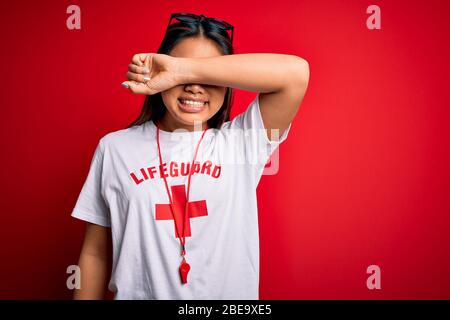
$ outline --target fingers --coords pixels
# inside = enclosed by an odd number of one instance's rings
[[[153,54],[151,53],[141,53],[139,54],[135,54],[132,59],[132,64],[134,64],[137,66],[143,67],[147,67],[149,69],[149,73],[151,69],[151,64],[153,56]]]
[[[133,73],[140,74],[149,74],[150,70],[145,65],[141,66],[141,67],[134,64],[129,64],[128,66],[128,70]]]
[[[148,89],[149,89],[145,84],[138,82],[130,81],[126,81],[122,83],[122,86],[128,89],[132,92],[136,94],[149,94]]]
[[[126,77],[131,81],[141,82],[145,82],[151,80],[149,74],[139,74],[132,72],[128,71],[126,74]]]
[[[152,54],[148,53],[142,53],[138,54],[135,54],[132,59],[132,63],[127,66],[129,71],[125,74],[129,81],[122,82],[122,86],[137,94],[152,94],[149,92],[149,88],[145,83],[151,79],[150,75],[151,69]]]
[[[145,73],[149,73],[150,74],[152,70],[153,60],[153,56],[154,55],[150,54],[146,56],[144,63],[145,69]]]
[[[149,59],[150,55],[146,55],[144,62],[144,66],[149,69],[150,65],[149,67]]]
[[[127,72],[127,78],[130,80],[138,81],[142,82],[150,80],[151,76],[150,77],[151,67],[151,61],[152,55],[144,53],[145,54],[138,54],[134,55],[132,59],[132,63],[128,65],[129,72]]]
[[[139,54],[135,54],[132,59],[132,63],[138,66],[143,66],[144,64],[145,59],[148,54],[149,56],[149,53],[141,53]]]

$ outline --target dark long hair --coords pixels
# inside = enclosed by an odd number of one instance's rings
[[[207,20],[202,20],[195,22],[177,22],[169,26],[162,41],[157,53],[168,54],[177,43],[186,38],[193,37],[205,37],[214,41],[218,46],[223,55],[230,55],[235,53],[228,33]],[[156,122],[162,118],[167,110],[162,99],[161,92],[155,94],[146,96],[141,112],[137,119],[132,122],[127,128],[137,125],[140,125],[150,120]],[[230,119],[230,112],[233,99],[233,89],[228,87],[225,94],[224,103],[214,116],[210,118],[207,122],[209,128],[219,128],[222,124]]]

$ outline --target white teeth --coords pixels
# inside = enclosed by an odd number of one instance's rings
[[[194,101],[190,100],[181,100],[182,103],[188,105],[197,106],[201,106],[205,105],[205,102]]]

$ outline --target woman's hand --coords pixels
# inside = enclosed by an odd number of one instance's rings
[[[178,63],[177,58],[165,54],[149,53],[141,53],[133,56],[132,61],[128,67],[127,77],[129,80],[122,83],[123,86],[130,89],[133,93],[151,95],[167,90],[179,84],[178,78]]]

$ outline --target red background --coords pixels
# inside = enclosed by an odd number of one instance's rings
[[[95,1],[0,1],[1,65],[1,196],[2,202],[1,231],[0,299],[70,298],[73,293],[66,288],[66,266],[77,263],[83,238],[84,223],[69,216],[86,177],[95,146],[102,135],[123,128],[138,116],[144,96],[133,95],[120,86],[133,53],[157,51],[171,12],[190,11],[224,19],[234,24],[236,53],[263,52],[295,54],[309,60],[311,72],[309,88],[287,140],[280,148],[281,166],[278,175],[263,177],[258,190],[261,240],[260,299],[450,299],[450,235],[449,62],[450,2],[446,1],[250,1]],[[381,9],[381,31],[366,28],[366,7],[376,3]],[[73,3],[81,7],[81,30],[68,30],[66,8]],[[368,290],[366,269],[371,263],[381,267],[381,290]],[[236,94],[233,116],[243,111],[255,94],[241,91]]]

